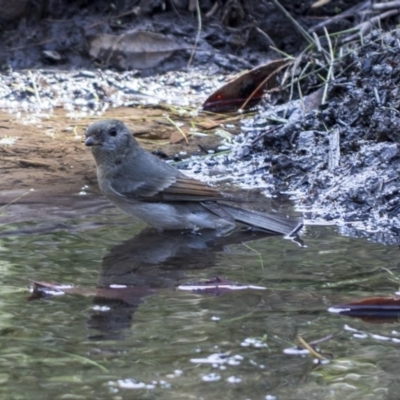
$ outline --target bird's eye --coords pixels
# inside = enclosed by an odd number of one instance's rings
[[[113,137],[115,137],[117,135],[117,131],[116,128],[111,128],[109,132],[109,135]]]

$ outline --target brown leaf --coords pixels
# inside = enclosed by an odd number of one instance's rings
[[[100,34],[88,38],[90,56],[100,60],[105,63],[123,69],[141,69],[154,67],[167,58],[175,51],[184,49],[185,47],[178,44],[175,40],[160,34],[144,31],[135,31],[120,35]]]
[[[237,78],[229,82],[210,95],[204,103],[202,107],[204,111],[219,112],[233,112],[242,109],[247,109],[252,107],[260,101],[264,95],[264,91],[278,88],[279,84],[277,78],[277,74],[285,67],[291,64],[291,62],[283,59],[279,59],[253,69],[241,75]]]
[[[400,297],[395,296],[397,297],[371,297],[363,299],[358,301],[352,302],[345,304],[345,306],[347,306],[356,307],[354,306],[369,308],[379,308],[386,307],[395,308],[400,310]]]
[[[335,313],[352,317],[361,318],[370,322],[378,322],[392,320],[397,321],[400,315],[400,297],[370,297],[361,300],[335,306],[329,308],[329,311]]]
[[[171,144],[175,144],[185,140],[185,138],[181,133],[177,131],[173,131],[170,136],[169,141]]]

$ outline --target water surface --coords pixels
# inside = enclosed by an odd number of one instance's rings
[[[0,318],[1,353],[0,360],[0,397],[6,399],[262,399],[274,396],[279,399],[398,399],[400,358],[399,344],[367,335],[363,340],[344,328],[346,324],[355,329],[396,338],[400,329],[396,323],[375,324],[327,313],[328,307],[345,301],[379,294],[390,295],[399,287],[398,248],[340,236],[335,227],[307,227],[302,235],[306,248],[278,236],[217,238],[207,236],[161,235],[146,228],[95,198],[74,199],[61,206],[43,208],[40,204],[12,205],[1,211],[4,223],[0,228],[1,307]],[[266,288],[214,294],[195,293],[179,290],[179,284],[206,280],[215,277]],[[282,350],[297,345],[298,335],[310,342],[332,333],[334,337],[320,345],[320,351],[332,361],[326,365],[317,365],[311,356],[286,355]],[[76,293],[28,301],[30,280],[68,284],[78,289]],[[111,285],[129,285],[124,289],[106,289]]]

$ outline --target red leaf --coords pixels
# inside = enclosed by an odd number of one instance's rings
[[[352,317],[360,318],[373,322],[393,320],[397,321],[400,315],[400,297],[371,297],[356,301],[331,307],[330,307],[328,311]]]
[[[265,90],[270,90],[279,87],[277,80],[277,74],[285,67],[291,64],[291,61],[280,59],[258,67],[251,70],[241,75],[237,78],[227,83],[209,96],[202,106],[203,110],[213,112],[233,112],[242,109],[248,109],[259,103],[263,96]]]

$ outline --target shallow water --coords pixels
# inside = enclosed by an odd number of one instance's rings
[[[75,198],[65,202],[70,206],[12,205],[2,211],[1,219],[7,223],[0,227],[1,308],[0,317],[0,398],[10,399],[264,399],[273,396],[282,399],[397,399],[400,382],[397,371],[400,367],[399,344],[369,336],[362,340],[344,328],[346,324],[358,330],[400,338],[398,323],[373,324],[328,313],[328,306],[376,294],[391,295],[399,286],[398,248],[340,236],[335,227],[307,227],[302,235],[306,248],[277,236],[256,238],[248,234],[225,238],[206,236],[160,235],[126,217],[97,198]],[[215,294],[193,293],[177,289],[180,284],[207,280],[216,276],[233,281],[267,288],[239,290]],[[333,333],[333,338],[319,345],[320,352],[332,361],[326,365],[316,365],[311,356],[284,355],[283,350],[297,344],[297,335],[310,342]],[[68,284],[77,289],[75,293],[28,301],[30,280]],[[129,286],[121,289],[104,289],[115,284]]]

